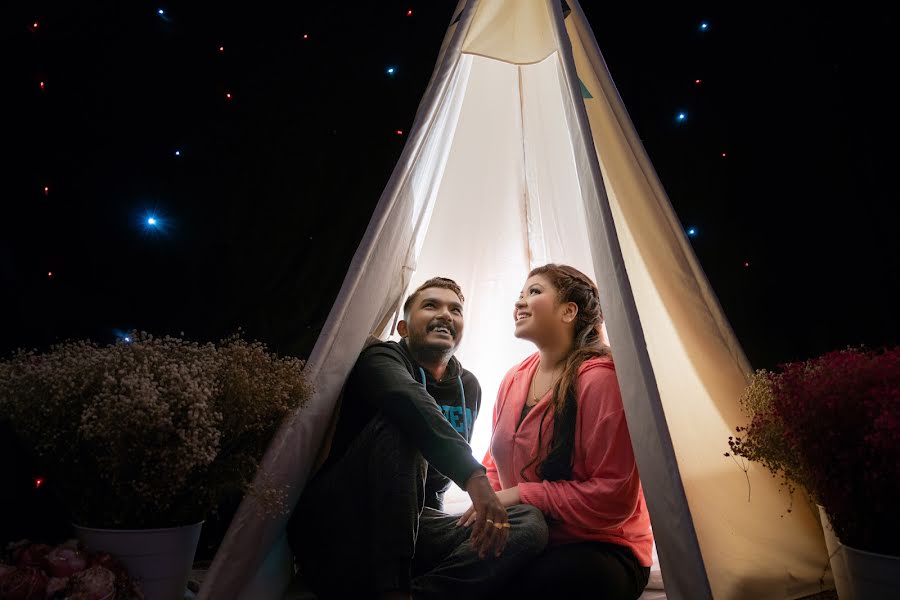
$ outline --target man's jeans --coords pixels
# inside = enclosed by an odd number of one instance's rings
[[[528,504],[508,508],[510,527],[507,544],[500,557],[479,558],[469,541],[471,528],[456,527],[458,518],[424,506],[426,463],[420,453],[399,430],[379,413],[369,423],[340,460],[316,476],[306,488],[288,527],[289,540],[299,562],[300,573],[321,597],[365,597],[390,590],[411,591],[415,598],[475,598],[486,596],[499,589],[507,579],[541,553],[547,543],[548,531],[542,513]]]

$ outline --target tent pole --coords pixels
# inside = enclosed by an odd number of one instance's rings
[[[584,101],[581,96],[572,48],[565,25],[559,0],[547,0],[559,49],[560,62],[565,76],[571,114],[574,145],[578,171],[586,212],[596,216],[596,221],[602,224],[602,231],[589,230],[594,266],[604,298],[603,307],[613,348],[627,420],[632,439],[638,441],[634,449],[652,521],[656,518],[654,532],[668,598],[672,600],[712,600],[712,593],[673,447],[629,278],[624,268],[624,261],[601,171]],[[575,13],[583,17],[576,0],[569,0],[576,8]]]

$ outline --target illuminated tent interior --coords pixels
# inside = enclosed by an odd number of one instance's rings
[[[713,293],[632,124],[577,0],[460,0],[404,150],[381,197],[306,367],[316,389],[312,400],[279,430],[266,455],[259,477],[290,486],[290,502],[298,499],[333,417],[339,391],[368,335],[390,336],[397,312],[407,292],[430,276],[447,276],[459,282],[466,296],[466,331],[458,357],[481,381],[485,398],[472,443],[475,456],[481,459],[488,443],[492,404],[503,373],[534,350],[513,337],[512,305],[531,267],[551,262],[571,264],[597,280],[635,452],[651,517],[665,591],[645,591],[645,598],[791,599],[818,591],[827,556],[818,518],[802,506],[783,517],[788,500],[765,469],[753,468],[746,474],[724,455],[732,428],[743,421],[738,401],[752,371]],[[201,589],[200,598],[280,598],[291,577],[291,559],[283,533],[288,516],[264,518],[248,496],[234,518]]]

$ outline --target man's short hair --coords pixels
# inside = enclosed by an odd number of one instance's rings
[[[428,288],[439,288],[448,289],[454,292],[458,297],[462,304],[465,300],[460,287],[456,282],[451,279],[443,277],[434,277],[421,284],[417,289],[408,296],[403,305],[403,311],[404,319],[408,319],[409,313],[416,298],[421,291]]]

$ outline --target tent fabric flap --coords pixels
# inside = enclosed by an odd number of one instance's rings
[[[572,14],[564,23],[578,77],[592,94],[583,101],[619,243],[661,404],[714,598],[787,598],[818,591],[822,568],[827,561],[820,526],[812,511],[802,509],[786,513],[791,501],[765,469],[753,464],[748,472],[752,494],[747,503],[748,484],[743,471],[723,454],[735,426],[743,422],[738,400],[747,383],[750,368],[694,254],[633,127],[577,0],[571,1]],[[659,435],[627,412],[637,455],[658,543],[671,515],[653,509],[663,499],[649,492],[657,478],[647,471],[660,468],[660,462],[641,461],[641,449],[653,443],[647,436]],[[681,572],[681,560],[667,568],[673,554],[659,548],[669,595],[673,576]],[[616,340],[617,324],[610,322],[610,337],[619,370],[623,367]]]
[[[295,506],[329,425],[340,390],[368,336],[394,312],[415,268],[414,259],[418,242],[417,232],[425,227],[434,201],[433,195],[455,128],[467,78],[465,63],[461,65],[459,47],[471,20],[471,8],[465,7],[443,51],[444,61],[438,65],[423,99],[406,145],[352,261],[342,286],[304,369],[315,389],[309,402],[279,428],[264,457],[254,483],[286,487],[290,506]],[[287,550],[282,536],[289,516],[265,517],[252,496],[246,496],[242,502],[218,550],[198,596],[199,600],[280,598],[292,573],[278,569]]]

